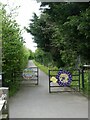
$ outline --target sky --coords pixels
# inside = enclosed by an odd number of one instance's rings
[[[0,2],[7,4],[8,2],[9,6],[9,9],[14,8],[16,7],[14,6],[19,6],[21,7],[16,10],[16,11],[18,14],[19,15],[15,17],[17,18],[15,18],[17,22],[20,26],[21,29],[24,29],[24,27],[28,27],[28,26],[30,22],[30,18],[31,20],[34,12],[39,16],[40,14],[39,7],[40,9],[40,2],[38,2],[35,0],[0,0]],[[26,41],[25,46],[30,49],[31,49],[34,53],[35,51],[37,47],[36,48],[36,43],[34,43],[32,38],[33,36],[28,33],[24,30],[22,35],[24,39],[25,43]]]

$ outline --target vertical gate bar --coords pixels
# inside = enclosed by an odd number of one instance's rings
[[[90,68],[88,71],[88,99],[90,99]]]
[[[82,88],[84,91],[84,69],[82,69]]]
[[[79,93],[80,91],[80,69],[78,70],[79,74]]]
[[[38,80],[38,66],[37,69],[37,86],[39,81]]]
[[[50,84],[50,69],[49,72],[49,93],[51,93]]]

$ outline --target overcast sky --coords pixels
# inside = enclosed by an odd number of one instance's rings
[[[36,0],[0,0],[0,2],[8,4],[7,3],[9,4],[9,8],[14,8],[16,6],[20,6],[20,8],[16,11],[18,12],[18,16],[16,18],[17,22],[20,26],[21,29],[25,28],[23,27],[28,27],[29,22],[30,24],[30,20],[32,17],[34,11],[37,15],[40,15],[40,10],[39,12],[40,4],[39,2],[38,4]],[[30,48],[33,52],[35,51],[36,47],[33,47],[37,45],[33,42],[32,37],[30,34],[25,31],[24,33],[23,31],[23,37],[26,43],[26,45],[25,43],[26,47]]]

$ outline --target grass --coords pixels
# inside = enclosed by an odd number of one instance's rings
[[[43,65],[42,65],[39,63],[35,61],[33,61],[36,66],[45,73],[48,74],[48,72],[49,68]]]
[[[42,65],[38,62],[37,62],[34,60],[33,59],[34,64],[41,70],[46,74],[48,75],[49,70],[58,70],[58,68],[57,67],[53,67],[51,66],[47,67],[43,65]]]

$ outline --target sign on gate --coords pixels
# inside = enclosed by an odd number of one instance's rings
[[[72,76],[70,72],[68,71],[60,70],[56,76],[57,77],[51,77],[51,81],[55,83],[56,82],[61,86],[70,86],[70,84],[72,80]]]
[[[53,70],[49,70],[49,92],[53,91],[52,90],[52,89],[56,91],[54,92],[58,91],[62,91],[61,90],[64,86],[64,88],[68,88],[68,91],[71,91],[70,87],[72,87],[74,89],[78,89],[79,92],[80,88],[80,71],[78,70],[70,70],[72,71],[64,70],[59,70],[61,71]],[[59,88],[61,89],[58,89]]]
[[[38,67],[29,67],[29,68],[26,68],[23,70],[23,73],[22,72],[23,80],[25,82],[29,84],[30,83],[38,84]],[[30,82],[28,83],[28,82]]]
[[[33,69],[34,68],[26,68],[25,70],[24,68],[23,74],[23,78],[26,79],[30,79],[35,77],[35,73]]]

